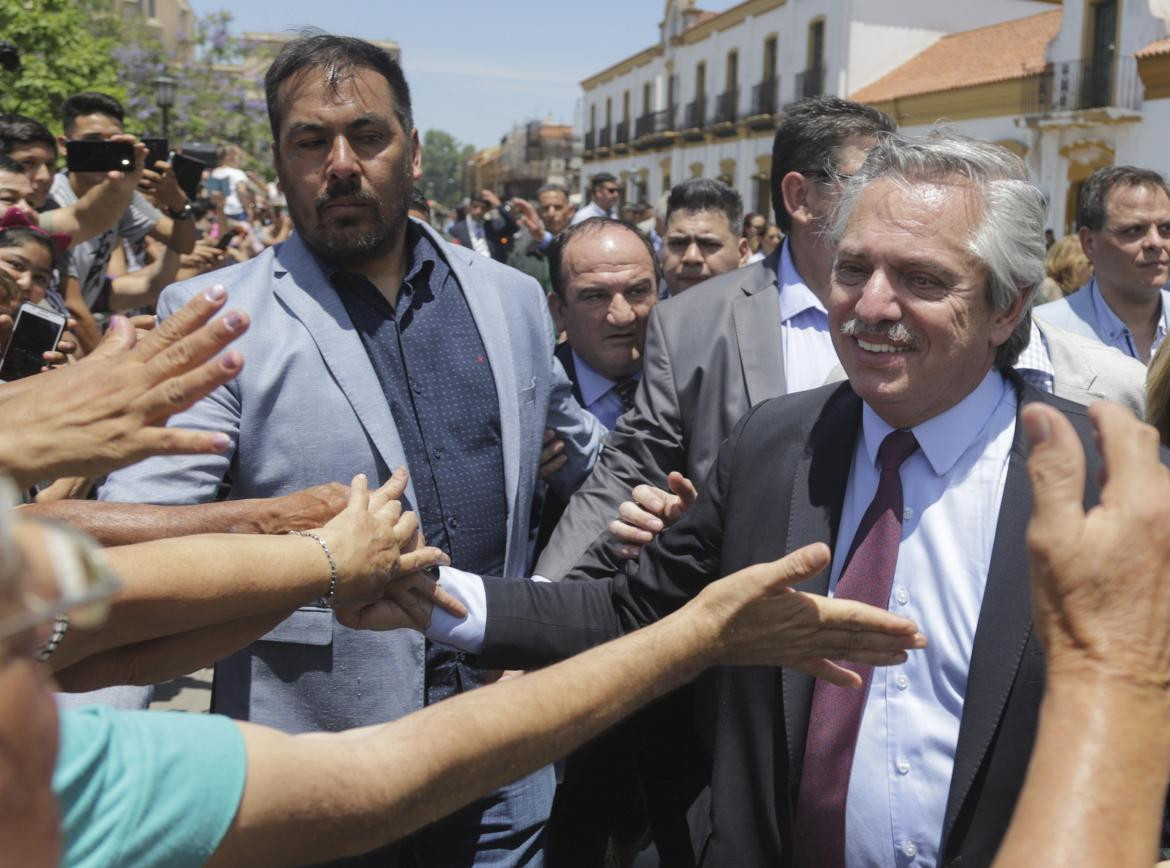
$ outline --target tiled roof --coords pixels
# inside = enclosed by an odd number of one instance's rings
[[[1170,54],[1170,36],[1153,42],[1136,52],[1136,58],[1141,58],[1161,55]]]
[[[1061,24],[1061,10],[1057,9],[1049,12],[966,31],[946,35],[910,60],[853,94],[851,99],[871,103],[1024,77],[1042,72],[1045,66],[1045,50],[1048,43],[1058,32]]]

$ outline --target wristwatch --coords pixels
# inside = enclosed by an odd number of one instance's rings
[[[174,220],[194,220],[194,211],[191,204],[188,202],[179,210],[168,209],[167,213]]]

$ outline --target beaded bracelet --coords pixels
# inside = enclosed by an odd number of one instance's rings
[[[310,531],[290,531],[289,534],[313,539],[320,545],[328,560],[330,568],[330,581],[328,593],[317,600],[316,604],[327,608],[332,607],[337,589],[337,569],[334,557],[325,540],[319,535]]]

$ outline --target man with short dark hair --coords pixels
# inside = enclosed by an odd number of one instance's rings
[[[735,234],[734,227],[740,224],[742,200],[738,192],[715,179],[695,178],[680,183],[672,188],[667,207],[666,234],[663,240],[662,255],[664,278],[671,297],[676,296],[688,288],[719,274],[739,268],[747,262],[748,240]]]
[[[514,245],[514,237],[518,227],[515,219],[492,190],[484,189],[477,195],[470,198],[465,218],[452,225],[451,236],[456,242],[484,256],[488,256],[500,262],[506,262]]]
[[[1165,287],[1170,277],[1170,188],[1159,173],[1130,166],[1110,166],[1093,171],[1080,190],[1077,215],[1078,232],[1084,251],[1094,268],[1093,278],[1083,287],[1065,298],[1037,307],[1036,317],[1072,332],[1098,340],[1146,364],[1161,345],[1170,322],[1170,291]]]
[[[233,443],[224,455],[199,458],[158,458],[113,474],[100,494],[105,500],[167,502],[212,501],[230,468],[232,497],[264,496],[363,473],[379,483],[402,463],[411,471],[406,499],[418,513],[427,541],[447,551],[454,563],[490,564],[515,577],[527,572],[532,497],[545,427],[554,429],[568,461],[548,481],[565,495],[582,479],[599,449],[604,431],[573,399],[569,383],[552,355],[552,328],[542,292],[534,281],[465,247],[447,245],[428,226],[406,217],[412,184],[421,176],[421,146],[412,119],[409,89],[399,64],[383,49],[358,39],[320,34],[287,42],[269,69],[265,79],[275,164],[296,231],[290,239],[241,265],[170,287],[159,302],[163,317],[214,281],[227,284],[233,302],[258,324],[243,351],[249,361],[237,379],[175,418],[175,424],[230,432]],[[335,730],[384,722],[484,682],[486,676],[463,656],[398,630],[379,636],[342,627],[326,605],[300,608],[258,642],[216,665],[215,710],[289,731]],[[551,768],[520,780],[418,834],[407,846],[419,865],[540,865],[553,784]],[[384,865],[396,855],[379,852],[364,863]]]
[[[553,292],[547,254],[557,235],[569,225],[575,211],[569,201],[568,190],[561,184],[545,184],[537,190],[537,208],[533,208],[528,201],[518,198],[512,201],[513,210],[518,216],[518,221],[525,230],[526,236],[520,236],[506,263],[537,279],[548,294]]]
[[[8,157],[23,165],[33,185],[33,204],[38,210],[58,207],[48,201],[57,155],[56,139],[45,126],[34,119],[14,114],[0,115],[0,154]]]
[[[748,264],[762,260],[766,255],[761,249],[762,240],[767,226],[767,220],[766,215],[756,212],[749,212],[743,216],[742,231],[742,237],[748,241],[749,247]]]
[[[621,194],[621,190],[617,178],[612,174],[603,172],[593,176],[590,183],[590,201],[584,206],[578,209],[572,219],[573,225],[593,217],[604,217],[616,219],[618,215],[617,207]]]

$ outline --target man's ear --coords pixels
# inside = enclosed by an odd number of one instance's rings
[[[738,241],[739,265],[741,267],[746,264],[747,260],[751,254],[750,243],[747,238],[741,236]]]
[[[1088,227],[1081,226],[1078,231],[1078,236],[1084,253],[1091,263],[1093,262],[1093,252],[1095,240],[1091,231]]]
[[[789,172],[782,177],[780,184],[780,194],[782,203],[791,220],[795,224],[805,225],[811,222],[813,218],[808,202],[810,187],[813,181],[798,172]]]
[[[554,291],[550,291],[547,296],[548,305],[556,326],[558,333],[564,331],[564,326],[562,314],[562,302],[558,294]]]
[[[419,135],[417,128],[412,128],[411,136],[412,158],[412,179],[417,182],[422,176],[422,161],[421,156],[422,152]]]
[[[1018,295],[1013,304],[1008,310],[994,314],[991,335],[993,345],[997,347],[1006,342],[1011,336],[1019,324],[1023,312],[1029,308],[1034,289],[1030,287],[1021,287]]]

